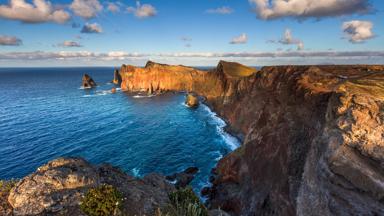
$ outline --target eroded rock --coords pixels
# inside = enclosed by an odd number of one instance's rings
[[[185,103],[188,107],[195,108],[199,106],[199,100],[197,96],[191,93],[190,93],[186,95],[186,98]]]
[[[96,82],[87,74],[84,74],[82,80],[82,87],[85,88],[92,88],[97,86]]]

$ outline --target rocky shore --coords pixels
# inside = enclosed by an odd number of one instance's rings
[[[206,190],[209,208],[220,208],[233,215],[384,215],[384,72],[384,66],[378,65],[314,66],[280,66],[264,67],[258,70],[235,63],[221,61],[215,69],[205,71],[183,66],[171,66],[148,62],[144,69],[125,65],[121,66],[122,89],[126,91],[146,91],[151,88],[160,91],[182,91],[193,92],[206,98],[206,103],[229,123],[231,132],[244,140],[242,146],[219,161],[212,178],[213,186]]]
[[[124,91],[141,91],[153,94],[168,91],[181,91],[189,93],[206,104],[229,123],[228,130],[242,140],[242,146],[219,161],[210,178],[212,186],[203,190],[209,215],[324,215],[384,215],[384,66],[376,65],[318,66],[278,66],[264,67],[259,70],[236,63],[220,61],[216,68],[206,71],[183,66],[174,66],[148,62],[144,68],[123,65],[115,76]],[[166,209],[176,201],[179,206],[179,195],[195,202],[190,208],[198,208],[207,215],[208,211],[198,203],[190,191],[182,189],[191,181],[198,170],[192,167],[182,172],[167,177],[157,174],[150,174],[141,179],[130,176],[110,165],[93,165],[80,158],[60,158],[49,162],[21,180],[0,184],[0,215],[85,215],[81,208],[90,190],[108,185],[112,187],[113,200],[122,198],[120,202],[116,202],[123,215],[159,215],[159,211]],[[180,189],[181,193],[174,196]]]

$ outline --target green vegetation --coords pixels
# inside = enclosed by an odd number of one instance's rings
[[[110,185],[101,185],[101,186],[89,190],[84,197],[80,206],[82,211],[86,214],[90,216],[106,216],[115,215],[119,214],[122,202],[122,195],[117,189]]]
[[[226,62],[222,61],[221,63],[223,67],[224,72],[230,76],[235,77],[247,77],[253,74],[258,71],[254,68],[248,67],[240,64],[238,63],[230,62]]]
[[[10,193],[8,192],[12,189],[11,188],[15,186],[18,181],[19,180],[13,179],[9,180],[0,180],[0,192],[1,194],[6,193]]]
[[[172,203],[161,211],[159,209],[155,216],[207,216],[208,212],[204,205],[203,205],[190,187],[186,187],[188,188],[180,189],[178,190],[169,194],[169,198],[171,202]]]

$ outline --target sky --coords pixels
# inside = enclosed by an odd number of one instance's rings
[[[122,64],[144,65],[146,61],[150,60],[162,63],[196,66],[215,66],[219,60],[234,61],[253,66],[292,64],[384,64],[384,0],[148,0],[136,1],[132,0],[118,1],[78,0],[0,0],[0,67],[51,66],[118,66]]]

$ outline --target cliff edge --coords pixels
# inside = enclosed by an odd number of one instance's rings
[[[219,161],[213,177],[213,186],[209,189],[208,204],[211,208],[220,208],[234,215],[384,215],[384,66],[357,65],[335,66],[278,66],[264,67],[258,70],[235,63],[221,61],[215,69],[204,71],[188,67],[163,65],[150,62],[143,68],[123,65],[121,69],[122,81],[122,89],[128,91],[140,91],[152,88],[157,90],[193,92],[206,98],[206,103],[230,124],[230,131],[243,139],[242,146]]]

